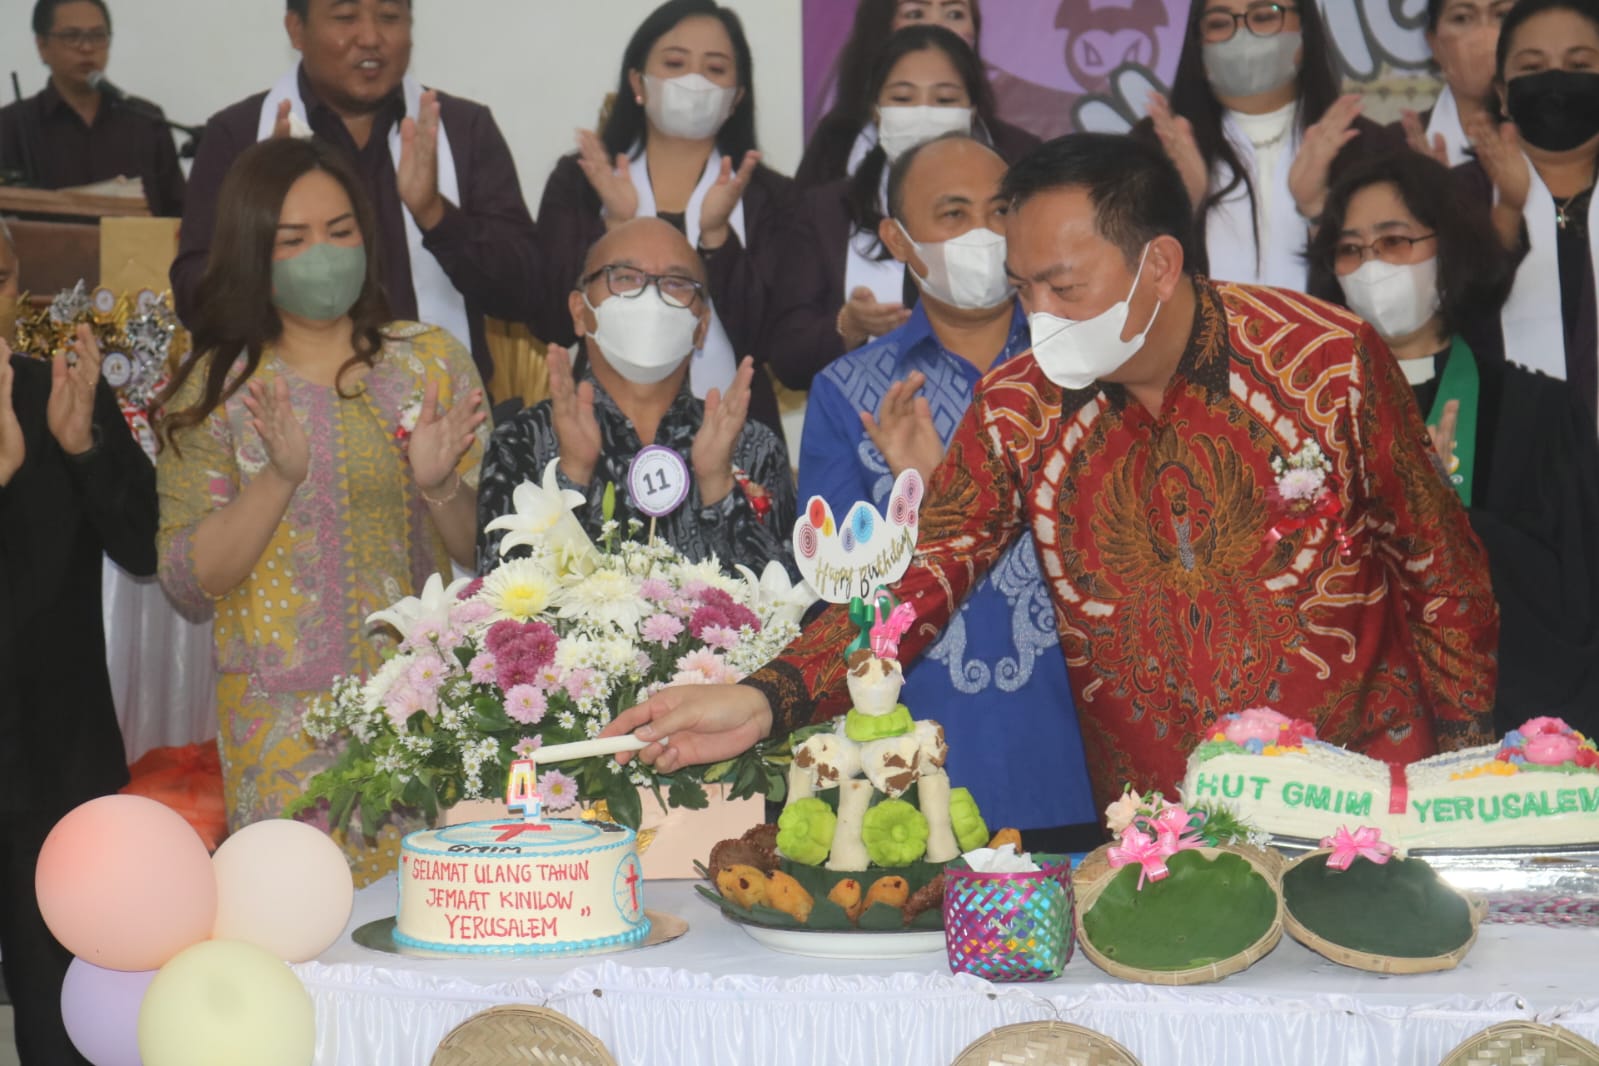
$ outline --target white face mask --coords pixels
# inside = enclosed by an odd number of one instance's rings
[[[1377,259],[1369,260],[1354,272],[1340,278],[1339,282],[1350,310],[1371,324],[1384,339],[1390,341],[1411,335],[1423,327],[1437,312],[1440,306],[1437,283],[1437,258],[1433,257],[1414,264],[1389,264]]]
[[[1207,78],[1216,94],[1223,97],[1249,97],[1276,90],[1297,76],[1299,69],[1298,55],[1302,38],[1299,31],[1283,31],[1268,37],[1259,37],[1240,27],[1232,38],[1225,42],[1202,45],[1202,55]]]
[[[644,75],[646,113],[651,123],[664,135],[691,140],[703,140],[715,136],[734,108],[738,90],[717,85],[702,75],[694,73],[670,79],[662,79],[652,75]]]
[[[890,165],[906,152],[921,144],[953,132],[970,133],[972,126],[972,112],[971,108],[940,106],[885,106],[878,109],[878,137]]]
[[[1158,301],[1143,331],[1129,340],[1121,339],[1128,321],[1130,301],[1137,288],[1148,249],[1146,245],[1134,280],[1127,297],[1093,318],[1085,320],[1070,320],[1042,312],[1031,313],[1029,320],[1034,354],[1040,368],[1048,379],[1063,388],[1074,390],[1087,388],[1122,366],[1140,350],[1158,315],[1161,305]]]
[[[671,375],[693,351],[699,320],[691,308],[678,308],[665,303],[653,289],[631,298],[611,295],[596,308],[583,294],[584,303],[595,316],[596,328],[592,338],[608,364],[627,380],[642,385],[658,383]]]
[[[969,310],[984,310],[1000,306],[1010,300],[1015,292],[1006,275],[1005,260],[1007,249],[1006,238],[983,226],[976,227],[964,234],[943,242],[920,243],[911,238],[903,225],[896,220],[898,226],[928,270],[926,278],[909,271],[920,287],[928,296],[952,307]]]

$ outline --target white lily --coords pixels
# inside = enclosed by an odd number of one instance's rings
[[[420,596],[407,596],[387,609],[372,613],[366,620],[368,628],[386,624],[399,633],[403,640],[413,640],[420,636],[438,636],[448,629],[450,609],[456,605],[460,591],[472,582],[470,577],[457,579],[446,586],[443,575],[436,574],[429,577]]]
[[[797,584],[791,583],[786,569],[777,560],[771,560],[758,579],[749,567],[741,565],[735,566],[745,581],[748,597],[754,609],[774,623],[786,622],[797,625],[805,613],[819,597],[813,588],[803,579]]]
[[[526,480],[513,491],[514,513],[494,519],[485,527],[488,532],[507,531],[498,548],[502,557],[515,548],[544,546],[555,556],[585,557],[593,553],[593,545],[571,509],[587,503],[583,493],[559,487],[556,471],[559,459],[550,459],[543,473],[542,485]]]

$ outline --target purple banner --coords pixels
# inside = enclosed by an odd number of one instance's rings
[[[1077,129],[1124,129],[1144,113],[1148,92],[1168,86],[1174,76],[1190,0],[990,0],[984,13],[982,45],[1004,118],[1047,138]],[[1368,114],[1384,121],[1401,106],[1423,105],[1431,83],[1413,76],[1428,64],[1429,55],[1421,32],[1426,0],[1328,0],[1322,6],[1339,63],[1351,84],[1369,90]],[[831,103],[835,61],[851,28],[856,0],[804,0],[805,121],[808,132]]]

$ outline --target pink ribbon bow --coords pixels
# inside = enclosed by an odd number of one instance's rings
[[[915,609],[911,604],[901,602],[887,616],[872,626],[870,633],[870,642],[873,653],[878,659],[897,659],[900,638],[909,630],[915,619]]]
[[[1182,851],[1202,847],[1204,842],[1190,824],[1191,813],[1180,807],[1168,807],[1151,821],[1151,828],[1155,831],[1158,847],[1165,858]]]
[[[1146,879],[1152,883],[1165,879],[1170,873],[1164,861],[1166,854],[1155,837],[1129,826],[1121,835],[1120,843],[1107,849],[1107,862],[1112,869],[1118,869],[1136,862],[1142,866],[1137,887],[1141,891]]]
[[[1358,856],[1380,865],[1387,863],[1394,853],[1394,847],[1381,840],[1379,830],[1374,827],[1361,827],[1352,832],[1346,827],[1340,827],[1335,835],[1321,840],[1321,845],[1332,849],[1326,864],[1329,869],[1347,870]]]

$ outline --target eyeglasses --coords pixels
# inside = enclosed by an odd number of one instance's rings
[[[662,301],[674,308],[689,308],[704,295],[705,285],[686,276],[672,274],[656,275],[626,265],[610,264],[600,268],[581,279],[579,288],[584,288],[603,275],[610,294],[626,299],[638,298],[652,283]]]
[[[1235,35],[1240,24],[1244,25],[1254,36],[1263,37],[1274,36],[1282,31],[1288,13],[1297,13],[1298,7],[1277,3],[1253,4],[1245,13],[1237,13],[1221,8],[1210,9],[1203,13],[1198,24],[1203,43],[1221,43],[1231,40]]]
[[[73,29],[61,31],[52,31],[46,36],[71,49],[87,49],[97,50],[107,46],[111,38],[111,33],[108,29],[84,30]]]
[[[1374,257],[1391,264],[1402,264],[1409,261],[1415,243],[1435,239],[1436,233],[1430,233],[1419,236],[1406,236],[1394,234],[1380,236],[1369,244],[1347,241],[1335,244],[1332,254],[1332,266],[1339,275],[1352,273],[1361,267],[1367,259]]]

